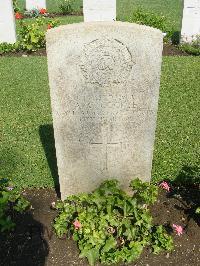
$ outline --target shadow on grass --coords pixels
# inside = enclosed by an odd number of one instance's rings
[[[60,191],[59,180],[57,164],[56,153],[55,145],[54,134],[53,125],[51,124],[47,124],[45,125],[41,125],[39,128],[39,133],[40,137],[45,153],[47,160],[51,173],[52,177],[54,181],[54,184],[57,195],[60,199]]]
[[[198,166],[184,166],[176,178],[173,182],[173,186],[172,184],[173,190],[168,195],[168,197],[171,197],[176,199],[182,203],[184,207],[182,209],[188,217],[188,221],[187,221],[189,224],[190,219],[194,219],[194,220],[200,227],[200,215],[195,213],[197,207],[200,207],[200,167]],[[174,206],[178,209],[180,209],[180,207],[176,206]]]
[[[12,214],[16,227],[14,231],[10,233],[4,234],[0,233],[0,265],[16,265],[20,266],[35,265],[41,266],[45,265],[45,260],[49,253],[49,248],[47,242],[44,237],[45,229],[42,224],[37,221],[33,218],[32,213],[30,211],[20,214]]]

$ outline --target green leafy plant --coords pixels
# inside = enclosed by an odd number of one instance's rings
[[[62,0],[60,4],[60,8],[63,15],[67,15],[72,14],[74,10],[73,5],[73,1],[71,0]]]
[[[183,43],[179,46],[180,50],[184,51],[185,52],[192,55],[199,56],[200,54],[200,35],[196,35],[195,39],[190,43]]]
[[[166,32],[167,30],[166,17],[161,15],[156,14],[152,12],[146,11],[140,8],[139,8],[135,11],[134,11],[130,19],[128,20],[131,22],[152,27],[159,29],[163,32]]]
[[[71,237],[77,242],[80,252],[80,258],[86,257],[90,265],[94,265],[97,260],[106,264],[122,262],[131,262],[138,258],[145,246],[151,246],[155,255],[163,250],[170,250],[174,247],[172,237],[168,235],[162,225],[159,226],[153,225],[152,218],[148,206],[156,201],[158,193],[158,186],[147,183],[144,183],[137,179],[131,182],[131,186],[133,190],[133,194],[129,195],[120,189],[116,180],[110,180],[103,183],[92,193],[87,194],[85,193],[75,196],[70,196],[63,202],[59,202],[56,204],[59,214],[55,220],[54,227],[59,238],[64,236]]]
[[[18,4],[18,0],[13,0],[13,5],[14,11],[15,13],[20,12],[20,9]]]
[[[17,52],[19,50],[18,43],[11,44],[7,43],[1,43],[0,46],[0,55],[11,52]]]
[[[196,214],[200,214],[200,208],[199,206],[196,210]]]
[[[20,212],[22,212],[28,208],[30,204],[29,203],[25,198],[21,196],[18,190],[13,187],[9,180],[5,178],[1,178],[0,181],[0,231],[2,232],[12,230],[15,226],[15,225],[11,218],[11,215],[13,211]]]
[[[45,31],[43,28],[45,24],[45,20],[40,18],[38,19],[36,19],[35,22],[30,24],[25,22],[26,21],[21,21],[20,26],[20,31],[19,35],[20,39],[20,46],[22,50],[32,51],[36,51],[37,49],[45,47]]]
[[[47,20],[44,18],[37,18],[32,24],[28,23],[22,20],[20,22],[19,41],[19,45],[21,50],[32,52],[45,47],[46,42],[45,39],[45,35],[48,28],[52,28],[57,26],[60,23],[56,20]]]

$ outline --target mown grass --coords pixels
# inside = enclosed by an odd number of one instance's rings
[[[182,13],[183,5],[183,0],[117,0],[117,19],[120,20],[124,21],[128,20],[131,15],[136,8],[141,7],[147,11],[152,11],[159,15],[162,14],[166,16],[169,26],[169,27],[174,28],[175,31],[180,31]],[[60,12],[60,8],[59,8],[61,0],[47,0],[47,8],[49,12],[55,12],[59,13]],[[81,0],[74,0],[74,9],[76,10],[80,10],[80,8],[83,4]],[[19,3],[21,8],[25,8],[25,0],[18,0]]]
[[[183,168],[188,170],[200,166],[200,127],[199,92],[200,78],[199,71],[200,57],[165,57],[163,62],[162,71],[159,106],[158,119],[158,124],[156,134],[156,142],[154,155],[153,174],[154,179],[157,180],[165,178],[174,179],[179,175]],[[198,174],[200,179],[200,171]]]
[[[55,151],[53,142],[52,123],[48,82],[46,57],[31,57],[25,58],[5,57],[0,59],[0,66],[1,80],[0,91],[1,95],[0,100],[0,123],[1,149],[0,160],[1,164],[0,171],[0,176],[12,178],[17,186],[22,187],[27,187],[31,186],[38,187],[54,187],[56,178],[56,164],[54,156]],[[165,178],[175,179],[184,166],[197,166],[199,163],[199,137],[200,133],[199,124],[199,102],[198,98],[200,79],[199,71],[200,57],[165,57],[163,61],[159,108],[153,167],[153,180],[159,180]]]

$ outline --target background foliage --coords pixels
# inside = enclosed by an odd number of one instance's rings
[[[180,31],[181,24],[181,20],[183,5],[183,0],[175,0],[177,1],[171,0],[117,0],[117,16],[119,20],[129,20],[129,18],[132,14],[133,10],[135,10],[139,7],[141,7],[146,10],[154,12],[158,14],[162,13],[167,19],[170,23],[169,27],[175,29],[175,31]],[[47,10],[50,12],[60,12],[60,2],[64,1],[62,0],[47,0]],[[83,4],[81,0],[74,0],[73,7],[76,10],[80,10],[80,8]],[[25,0],[18,0],[21,8],[25,8]]]

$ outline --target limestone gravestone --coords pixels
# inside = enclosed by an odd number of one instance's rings
[[[98,21],[115,21],[116,19],[116,0],[83,0],[83,6],[84,20],[85,22]]]
[[[181,38],[182,42],[190,42],[194,39],[196,35],[200,34],[200,0],[184,0],[184,6],[182,23]]]
[[[15,19],[14,17],[13,4],[12,0],[1,0],[0,3],[0,43],[6,42],[7,43],[15,43],[16,41]]]
[[[158,100],[163,39],[162,32],[156,29],[139,25],[120,22],[91,22],[63,26],[47,31],[47,44],[48,66],[56,150],[59,176],[62,199],[69,195],[94,190],[103,180],[114,178],[119,180],[123,189],[128,190],[130,180],[137,177],[150,182]]]
[[[46,9],[46,0],[26,0],[26,10],[38,9],[38,10],[43,8]]]

